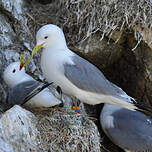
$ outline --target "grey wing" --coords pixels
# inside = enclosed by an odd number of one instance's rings
[[[124,91],[115,85],[111,83],[106,79],[101,71],[92,64],[86,60],[77,55],[76,55],[72,57],[72,61],[74,62],[74,65],[69,64],[65,64],[64,67],[64,75],[75,85],[79,88],[85,90],[92,92],[101,93],[105,94],[116,95],[125,94]]]
[[[111,115],[113,118],[114,127],[104,126],[104,124],[102,124],[104,127],[106,133],[113,142],[118,145],[122,148],[124,149],[128,149],[128,148],[133,151],[147,151],[152,152],[152,119],[150,119],[145,115],[139,112],[132,111],[122,108],[120,110],[116,111],[112,114]],[[107,121],[109,120],[104,119]]]
[[[29,100],[35,95],[40,92],[38,91],[46,84],[41,83],[37,81],[35,81],[31,80],[33,81],[28,81],[21,83],[17,85],[9,91],[7,100],[8,104],[13,105],[17,104],[20,105],[24,104],[25,102]]]

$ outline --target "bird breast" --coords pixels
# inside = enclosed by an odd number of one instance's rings
[[[73,85],[73,84],[68,81],[64,74],[64,67],[63,65],[68,62],[70,64],[72,64],[72,61],[70,57],[70,53],[68,53],[68,51],[57,50],[55,51],[50,49],[48,50],[44,50],[41,57],[41,67],[43,74],[43,75],[47,80],[49,82],[54,82],[55,84],[60,86],[63,92],[70,95],[73,94],[74,91],[76,91],[75,88],[76,89]],[[71,89],[72,87],[73,89]]]

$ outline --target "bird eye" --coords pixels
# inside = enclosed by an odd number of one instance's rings
[[[49,36],[45,36],[44,39],[47,39],[48,37]]]
[[[15,69],[11,72],[15,73],[17,71]]]

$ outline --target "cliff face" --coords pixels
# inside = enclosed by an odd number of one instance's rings
[[[29,55],[35,43],[35,33],[42,25],[50,23],[59,25],[64,30],[69,47],[74,51],[90,61],[95,65],[101,69],[107,78],[125,90],[130,96],[134,97],[143,102],[151,103],[152,98],[151,94],[152,88],[152,54],[151,49],[152,33],[151,28],[152,24],[151,12],[152,6],[151,1],[143,0],[128,1],[114,0],[105,1],[97,0],[62,0],[58,1],[48,0],[20,0],[16,1],[8,0],[0,0],[0,99],[1,103],[5,102],[8,89],[7,85],[3,82],[2,74],[6,66],[12,62],[18,61],[21,53],[25,52]],[[37,54],[34,60],[28,65],[27,70],[34,78],[42,78],[39,65],[40,58],[40,54]],[[98,118],[101,108],[89,106],[86,106],[86,111],[94,115]],[[112,151],[118,151],[116,147],[112,148],[110,144],[108,146],[109,140],[105,145],[103,140],[103,146]],[[99,142],[90,144],[96,144],[98,150],[100,140],[95,127],[95,138]],[[94,126],[94,124],[91,120],[90,127]],[[75,134],[79,132],[79,130],[75,130]],[[91,136],[89,140],[93,140]],[[44,135],[48,133],[45,131]],[[82,133],[80,137],[84,136]],[[90,147],[89,141],[87,142]]]

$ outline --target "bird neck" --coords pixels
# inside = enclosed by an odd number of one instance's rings
[[[69,50],[67,46],[65,45],[58,45],[56,46],[52,46],[44,48],[43,47],[42,55],[46,54],[44,55],[47,56],[56,56],[56,59],[58,55],[59,56],[67,53],[68,49]]]

